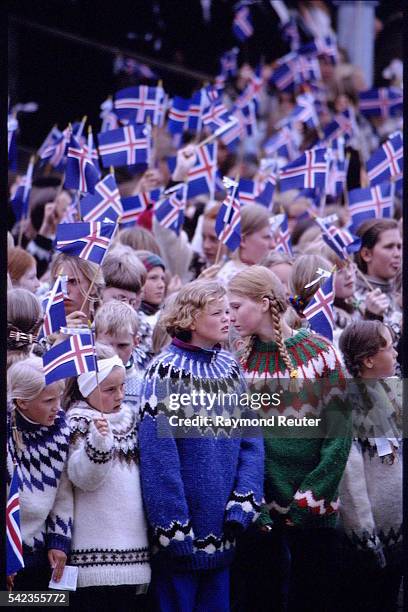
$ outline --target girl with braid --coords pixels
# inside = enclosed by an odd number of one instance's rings
[[[347,369],[354,378],[348,392],[353,408],[353,426],[354,438],[350,454],[340,486],[340,511],[343,527],[351,545],[350,561],[344,583],[350,588],[348,601],[344,603],[344,609],[350,609],[349,605],[362,611],[378,612],[397,610],[397,601],[402,572],[402,456],[400,424],[401,412],[401,380],[394,377],[397,354],[393,346],[393,338],[389,328],[381,321],[354,321],[345,329],[340,337],[340,346]]]
[[[7,296],[7,368],[17,361],[27,358],[30,355],[43,321],[41,305],[38,299],[33,293],[26,289],[20,288],[16,288],[8,291]]]
[[[334,562],[337,539],[335,529],[338,506],[338,486],[346,464],[351,444],[348,429],[319,435],[309,431],[304,427],[300,436],[292,431],[284,433],[264,429],[265,471],[264,491],[265,503],[255,530],[242,541],[242,563],[249,565],[243,569],[238,560],[237,572],[243,574],[236,584],[257,585],[248,592],[248,600],[242,595],[242,610],[249,609],[257,612],[262,610],[333,610],[335,571]],[[277,413],[300,418],[318,414],[328,420],[335,411],[346,425],[348,421],[343,395],[345,379],[336,351],[326,339],[304,329],[294,332],[285,320],[287,305],[284,287],[273,272],[261,266],[253,266],[248,270],[240,272],[229,282],[228,289],[231,322],[245,342],[240,359],[247,381],[252,387],[259,383],[270,390],[273,383],[291,388],[295,382],[298,394],[283,395]]]

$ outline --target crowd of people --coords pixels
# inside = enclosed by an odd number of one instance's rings
[[[241,612],[362,610],[397,611],[402,579],[402,501],[400,345],[402,323],[401,270],[402,235],[400,173],[390,174],[390,213],[373,212],[360,219],[353,216],[351,192],[376,189],[366,165],[372,155],[402,127],[399,113],[366,115],[361,108],[361,92],[368,90],[360,69],[350,63],[345,49],[316,46],[315,57],[321,73],[285,88],[273,77],[278,64],[263,64],[258,71],[240,55],[213,99],[232,110],[245,92],[252,91],[254,124],[242,130],[236,148],[210,128],[172,132],[168,118],[151,126],[154,151],[144,168],[120,165],[110,169],[122,201],[144,194],[148,203],[131,221],[91,217],[97,225],[116,220],[115,230],[98,262],[63,245],[59,228],[84,224],[82,203],[94,190],[67,187],[63,166],[72,147],[72,127],[67,138],[64,157],[57,164],[36,162],[26,211],[15,208],[15,191],[24,181],[10,173],[7,316],[8,484],[18,478],[23,563],[7,576],[10,591],[47,591],[51,575],[59,583],[67,564],[78,569],[77,589],[69,595],[73,610],[237,611]],[[304,427],[298,435],[279,435],[266,426],[238,432],[225,425],[232,413],[245,415],[238,398],[259,391],[284,393],[283,414],[293,418],[322,419],[340,415],[346,429],[313,437]],[[305,153],[330,144],[333,151],[343,148],[344,171],[340,188],[330,188],[327,176],[323,192],[293,185],[288,188],[286,169]],[[71,376],[50,378],[49,356],[60,346],[59,359],[67,358],[65,344],[83,336],[90,333],[94,361]],[[204,140],[215,143],[214,184],[191,198],[186,193]],[[187,420],[201,413],[192,400],[192,390],[216,397],[210,413],[222,423],[173,428],[171,415]],[[180,226],[164,223],[157,206],[180,191],[184,194]],[[342,114],[353,126],[325,140],[325,128]],[[63,306],[64,324],[52,326],[57,293]],[[189,398],[172,413],[168,399],[176,392]],[[307,95],[314,117],[295,114]],[[290,131],[289,141],[274,148],[275,137]],[[222,403],[222,394],[237,394],[234,406]],[[102,108],[102,120],[115,113],[115,104]],[[389,89],[401,87],[398,74],[392,74]],[[115,130],[128,125],[117,113]],[[306,45],[321,40],[309,33]],[[87,144],[76,131],[81,148]]]

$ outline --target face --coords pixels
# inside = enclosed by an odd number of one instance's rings
[[[146,282],[143,288],[143,299],[148,303],[155,305],[160,305],[163,301],[165,294],[165,272],[160,266],[156,266],[150,270],[147,274]]]
[[[345,299],[349,298],[353,296],[355,291],[356,273],[356,268],[355,264],[351,262],[347,262],[345,265],[335,272],[335,284],[334,282],[335,296],[341,299]]]
[[[142,295],[142,291],[136,292],[129,291],[125,289],[121,289],[113,287],[110,287],[103,290],[102,299],[104,303],[113,300],[117,300],[129,304],[133,309],[137,311],[140,306]]]
[[[215,220],[203,218],[202,235],[203,253],[206,260],[209,264],[214,264],[219,244],[219,241],[215,231]],[[223,246],[221,250],[221,255],[223,255],[227,249]]]
[[[37,290],[40,286],[40,283],[37,277],[36,266],[34,263],[20,278],[16,286],[27,290],[35,294]]]
[[[278,263],[269,268],[273,271],[282,283],[285,288],[287,297],[291,294],[289,286],[292,270],[292,266],[287,263]]]
[[[114,335],[103,332],[97,333],[96,340],[109,345],[113,348],[125,365],[129,362],[133,349],[137,344],[137,337],[125,330],[120,333],[114,334]]]
[[[389,280],[395,278],[401,266],[401,254],[402,244],[401,235],[398,229],[390,229],[381,233],[374,247],[371,249],[364,247],[361,251],[361,257],[366,262],[368,275],[385,280]]]
[[[114,367],[109,375],[99,384],[100,392],[97,387],[88,397],[87,401],[90,406],[100,411],[108,414],[120,411],[121,404],[124,398],[124,391],[125,373],[123,369],[118,367]]]
[[[386,344],[372,357],[364,359],[364,366],[363,377],[376,378],[380,379],[390,377],[394,375],[395,371],[397,352],[394,348],[391,334],[387,328],[384,328],[383,336]]]
[[[240,252],[240,258],[242,262],[251,265],[258,264],[268,253],[273,247],[274,243],[269,226],[268,226],[263,229],[252,233],[243,237],[241,241]]]
[[[228,297],[230,312],[230,321],[241,337],[246,337],[258,333],[263,321],[265,309],[262,302],[256,302],[246,297],[229,292]]]
[[[58,382],[53,384],[46,386],[40,394],[34,400],[17,400],[17,404],[23,415],[27,417],[34,422],[44,426],[49,426],[53,425],[57,414],[60,408],[61,390],[61,386]]]
[[[65,313],[67,315],[80,310],[86,294],[90,286],[90,282],[78,268],[74,268],[69,262],[64,262],[61,267],[63,275],[67,275],[67,295],[64,299]],[[83,308],[83,312],[88,315],[89,311],[89,301],[88,299]]]
[[[228,340],[229,322],[229,310],[227,298],[224,295],[223,297],[212,301],[207,304],[203,310],[196,315],[194,323],[191,328],[192,334],[191,344],[205,348],[210,348],[217,344]]]

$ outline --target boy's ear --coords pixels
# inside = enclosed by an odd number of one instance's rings
[[[368,369],[372,369],[374,365],[374,363],[372,357],[367,357],[363,359],[363,363],[364,367]]]
[[[138,334],[135,334],[131,337],[133,337],[133,346],[136,347],[138,346],[140,342],[140,338]]]

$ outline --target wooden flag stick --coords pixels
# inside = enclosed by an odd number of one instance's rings
[[[100,411],[102,418],[105,419],[105,414],[103,411],[103,406],[102,397],[99,380],[98,374],[97,359],[96,350],[93,333],[91,321],[88,319],[88,327],[91,338],[91,340],[93,348],[93,354],[94,360],[95,372],[97,387],[99,398],[101,408]]]
[[[356,272],[366,285],[369,290],[372,291],[375,289],[367,279],[362,271],[357,267],[356,268]]]

